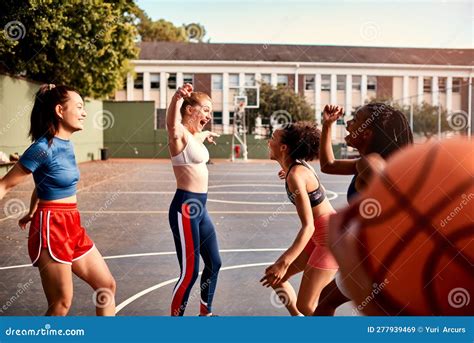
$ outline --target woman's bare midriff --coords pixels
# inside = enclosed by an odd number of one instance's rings
[[[60,203],[77,203],[77,199],[76,195],[74,195],[72,196],[60,199],[52,200],[47,200],[39,199],[39,203],[43,204]]]
[[[313,213],[313,218],[315,219],[323,215],[334,213],[335,211],[328,199],[326,198],[321,204],[317,206],[312,209]]]
[[[204,164],[198,164],[179,166],[173,166],[174,173],[176,178],[177,188],[187,191],[197,193],[207,193],[208,189],[208,172],[207,165],[203,163]]]

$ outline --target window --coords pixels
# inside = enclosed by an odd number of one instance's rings
[[[426,93],[431,93],[432,91],[432,78],[430,77],[424,77],[423,80],[423,92]]]
[[[438,78],[438,84],[439,92],[441,92],[445,93],[446,91],[446,78],[442,77],[440,78]]]
[[[212,80],[212,90],[222,90],[223,88],[223,75],[219,74],[212,74],[211,78]]]
[[[239,74],[229,74],[229,87],[239,87]]]
[[[315,88],[315,79],[314,75],[304,75],[304,80],[305,88],[303,89],[308,90],[314,90]]]
[[[261,82],[269,85],[271,84],[271,74],[261,74]]]
[[[218,125],[222,124],[222,112],[220,111],[214,111],[213,114],[213,122],[214,124],[218,124]]]
[[[344,75],[337,75],[337,90],[345,90],[346,76]]]
[[[353,76],[352,79],[352,89],[358,91],[362,90],[361,89],[361,76]]]
[[[152,73],[150,75],[150,88],[153,89],[159,89],[160,87],[160,74]]]
[[[170,73],[168,77],[168,88],[171,89],[176,89],[176,73]]]
[[[256,82],[255,79],[255,75],[253,74],[245,74],[245,83],[244,81],[245,86],[255,86]]]
[[[368,76],[367,79],[367,90],[369,90],[376,91],[377,85],[377,77],[375,76]]]
[[[194,74],[183,74],[183,84],[190,83],[192,86],[194,82]]]
[[[331,87],[331,76],[329,75],[322,75],[321,78],[321,90],[324,91],[330,91]]]
[[[280,74],[278,74],[277,77],[277,86],[288,86],[288,75]]]
[[[143,73],[137,73],[135,78],[134,81],[134,88],[137,89],[143,89]]]
[[[459,93],[461,89],[461,86],[462,82],[461,78],[453,78],[452,85],[452,92]]]

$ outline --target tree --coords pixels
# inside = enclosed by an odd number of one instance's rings
[[[439,130],[438,126],[440,121],[441,128],[441,132],[449,131],[450,129],[447,117],[447,111],[441,107],[431,105],[425,102],[420,105],[413,105],[413,127],[412,129],[414,133],[423,135],[427,140],[431,139],[435,135],[437,135]],[[410,115],[410,108],[400,108],[405,114],[409,121]]]
[[[412,131],[416,134],[423,135],[428,140],[432,138],[433,136],[438,134],[439,128],[439,124],[442,133],[453,129],[449,125],[447,110],[441,107],[432,105],[426,102],[422,102],[421,106],[417,104],[413,105],[413,126]],[[391,99],[387,98],[372,98],[369,102],[382,102],[392,106],[404,113],[408,121],[410,121],[410,106],[404,106],[397,102],[395,102]]]
[[[306,102],[305,97],[295,93],[290,87],[281,86],[274,88],[267,84],[264,83],[260,85],[260,105],[258,109],[252,109],[247,111],[249,120],[249,128],[254,128],[256,115],[261,115],[263,122],[284,124],[290,122],[294,122],[304,120],[308,120],[315,121],[314,109]]]
[[[4,0],[0,6],[0,22],[5,34],[0,35],[0,60],[4,70],[13,74],[19,74],[35,80],[58,84],[67,84],[76,88],[84,95],[98,98],[111,94],[122,85],[123,79],[130,69],[129,61],[138,57],[138,50],[135,41],[137,33],[134,23],[136,19],[134,2],[130,0],[85,2],[77,0],[64,2],[49,0],[30,0],[26,1]]]
[[[161,19],[154,21],[141,9],[137,7],[135,11],[138,18],[137,27],[142,42],[160,41],[179,42],[202,42],[206,32],[205,28],[199,24],[194,24],[184,25],[180,27],[175,25],[171,22]]]

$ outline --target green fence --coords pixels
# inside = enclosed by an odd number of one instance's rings
[[[134,102],[126,101],[103,101],[104,113],[104,144],[108,149],[108,156],[114,158],[169,158],[169,153],[167,147],[167,135],[166,130],[162,129],[154,130],[156,121],[154,105],[153,101],[138,101]],[[207,144],[211,158],[227,159],[231,158],[231,149],[232,135],[221,135],[216,141],[217,145]],[[268,159],[268,155],[267,140],[261,140],[255,139],[253,135],[247,135],[248,159]],[[334,146],[336,156],[339,156],[339,146]]]
[[[167,135],[166,130],[162,129],[155,130],[155,116],[154,103],[151,101],[140,101],[135,102],[125,101],[121,102],[117,101],[104,101],[104,144],[108,149],[109,157],[116,158],[169,158],[169,153],[167,147]],[[208,144],[208,148],[210,153],[211,158],[231,158],[231,135],[223,135],[217,139],[217,145]],[[267,146],[266,140],[256,140],[252,136],[248,136],[247,140],[250,159],[264,159],[268,157]]]
[[[15,153],[22,154],[31,143],[28,137],[31,110],[33,106],[34,95],[41,84],[29,81],[20,78],[16,78],[5,75],[0,75],[0,150],[8,155]],[[76,158],[77,162],[82,162],[100,158],[100,150],[103,146],[103,134],[100,125],[102,121],[102,101],[86,99],[85,106],[88,116],[84,124],[84,130],[74,134],[72,138],[75,148]],[[0,175],[6,174],[6,168],[0,168]]]

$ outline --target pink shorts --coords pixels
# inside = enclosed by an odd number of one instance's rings
[[[310,256],[307,264],[314,268],[322,269],[327,270],[337,270],[339,267],[335,259],[327,245],[327,238],[329,218],[331,214],[327,214],[315,218],[314,222],[315,230],[313,235],[308,243],[304,249],[305,252]]]

